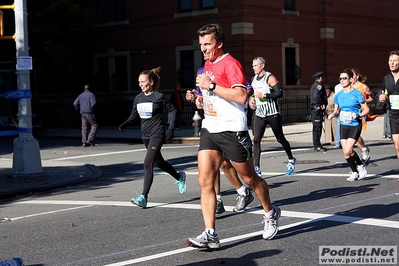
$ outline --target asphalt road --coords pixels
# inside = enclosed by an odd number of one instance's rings
[[[0,202],[0,260],[13,257],[22,257],[27,265],[166,265],[319,265],[319,246],[397,246],[399,238],[399,177],[398,162],[391,143],[387,141],[376,141],[368,144],[372,150],[367,179],[354,182],[345,181],[350,170],[345,162],[341,150],[332,148],[326,153],[315,152],[309,143],[292,143],[293,154],[298,159],[295,174],[285,177],[286,156],[278,143],[271,142],[262,144],[261,168],[265,179],[269,184],[272,201],[282,209],[279,234],[269,242],[262,239],[262,212],[259,201],[255,199],[246,212],[238,214],[231,212],[236,202],[236,193],[226,179],[222,177],[222,196],[227,211],[216,221],[217,231],[221,240],[221,250],[198,250],[186,246],[186,239],[200,234],[204,228],[199,202],[199,187],[197,182],[196,145],[165,145],[161,153],[179,170],[187,172],[187,193],[180,195],[172,177],[158,170],[149,196],[149,208],[143,210],[131,204],[129,199],[142,191],[142,162],[145,151],[143,145],[120,142],[102,142],[98,147],[82,149],[75,140],[41,139],[41,159],[54,159],[85,162],[100,167],[105,173],[100,179],[60,189],[8,200]]]

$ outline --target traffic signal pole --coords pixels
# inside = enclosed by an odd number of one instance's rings
[[[18,101],[18,114],[19,136],[18,138],[14,139],[13,168],[14,175],[41,175],[43,172],[41,161],[39,145],[38,141],[32,137],[32,123],[31,100],[30,98],[20,98]],[[27,16],[27,11],[26,0],[15,0],[14,4],[15,8],[15,24],[16,30],[15,34],[17,63],[17,82],[18,90],[30,90],[30,70],[32,65],[32,61],[29,55],[28,37]]]

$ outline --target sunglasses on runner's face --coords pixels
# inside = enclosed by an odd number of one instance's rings
[[[339,77],[340,82],[342,80],[347,80],[349,78],[347,77]]]

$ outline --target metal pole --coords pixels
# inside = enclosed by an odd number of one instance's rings
[[[14,175],[34,175],[43,173],[41,161],[39,145],[37,140],[32,137],[32,123],[31,100],[30,98],[18,99],[19,138],[14,139],[13,168]],[[30,90],[30,71],[25,67],[19,65],[18,61],[24,59],[29,61],[28,31],[27,24],[27,15],[26,0],[15,0],[15,16],[16,38],[17,73],[17,82],[18,90]]]

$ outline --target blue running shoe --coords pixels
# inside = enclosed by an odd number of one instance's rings
[[[295,168],[296,158],[293,158],[293,160],[289,160],[287,165],[287,169],[286,173],[287,175],[291,175],[295,170]]]
[[[138,206],[142,208],[146,208],[147,204],[147,200],[143,194],[137,194],[138,196],[137,198],[133,198],[131,199],[131,203]]]
[[[13,259],[9,259],[4,261],[0,261],[0,266],[24,266],[23,260],[20,258],[11,258]]]
[[[186,184],[185,179],[186,181],[186,176],[185,172],[179,172],[179,176],[180,176],[179,180],[174,183],[174,184],[178,184],[179,190],[180,193],[183,194],[186,192]]]
[[[262,177],[262,173],[259,167],[257,166],[254,167],[256,174],[260,177]]]

